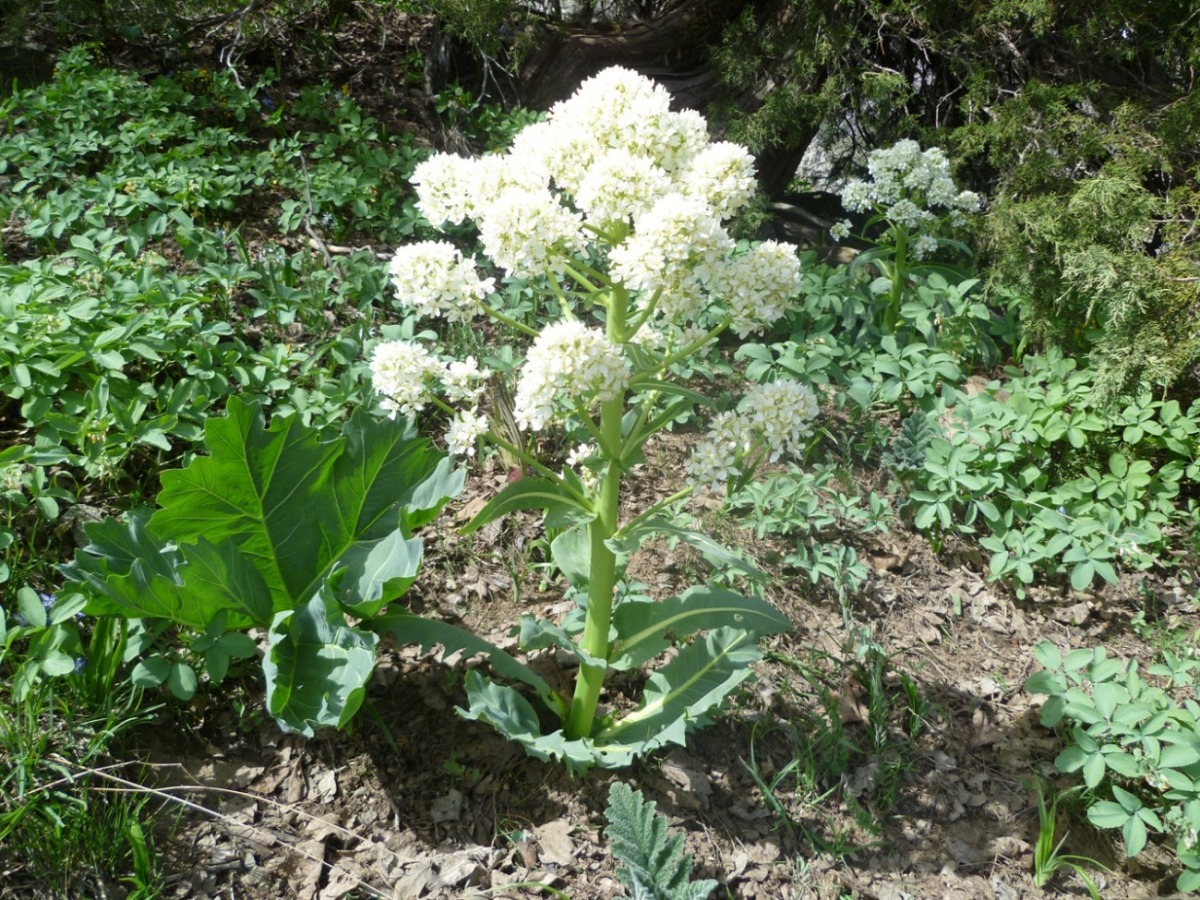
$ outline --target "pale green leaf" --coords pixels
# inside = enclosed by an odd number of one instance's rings
[[[692,634],[699,630],[727,627],[743,630],[757,636],[785,631],[791,628],[791,622],[766,601],[719,588],[698,585],[678,596],[659,602],[627,602],[620,605],[613,614],[613,623],[619,636],[610,655],[610,665],[618,670],[636,667],[664,651],[676,640]]]
[[[333,601],[328,602],[319,594],[295,610],[277,613],[268,630],[268,646],[263,658],[268,710],[284,730],[310,737],[321,727],[344,727],[364,700],[366,685],[374,668],[377,634],[348,625]]]
[[[547,523],[555,522],[561,525],[585,523],[595,517],[593,512],[568,493],[561,485],[547,478],[525,477],[508,485],[486,505],[473,519],[460,529],[459,533],[467,536],[493,520],[519,510],[540,509],[546,511]]]

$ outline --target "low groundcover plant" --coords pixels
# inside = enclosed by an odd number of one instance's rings
[[[540,332],[504,314],[494,296],[495,279],[449,242],[424,242],[399,248],[390,273],[399,304],[416,315],[470,323],[486,315],[528,344],[512,401],[516,426],[531,435],[557,428],[574,446],[563,464],[546,461],[512,440],[511,430],[491,425],[480,403],[491,374],[476,358],[454,359],[436,344],[390,340],[376,344],[369,360],[382,407],[393,415],[413,415],[432,404],[451,417],[445,440],[451,452],[470,456],[482,437],[520,460],[528,475],[506,486],[463,530],[468,533],[516,509],[544,509],[554,563],[567,577],[580,607],[561,624],[526,618],[519,627],[523,651],[557,647],[579,659],[574,696],[565,698],[511,657],[502,657],[506,675],[533,685],[559,726],[544,734],[538,712],[525,696],[474,671],[467,674],[468,717],[487,722],[540,758],[560,758],[573,768],[619,766],[668,742],[680,743],[749,674],[759,636],[787,629],[789,622],[762,599],[709,583],[657,603],[626,598],[619,585],[630,553],[652,536],[665,534],[732,563],[737,559],[703,535],[674,526],[661,515],[696,490],[720,490],[749,474],[760,461],[799,456],[811,434],[818,403],[809,388],[786,377],[753,387],[736,407],[718,411],[687,462],[687,481],[677,492],[630,518],[621,518],[622,487],[650,437],[713,402],[678,381],[679,366],[710,350],[724,331],[746,337],[781,317],[801,284],[801,268],[795,247],[774,241],[735,243],[723,224],[751,199],[754,188],[753,160],[741,145],[709,142],[705,120],[693,111],[672,112],[665,89],[628,70],[612,67],[586,82],[544,120],[522,129],[507,152],[472,159],[442,153],[419,165],[414,175],[421,210],[436,227],[474,222],[484,251],[500,274],[544,290],[558,313]],[[598,707],[606,673],[637,668],[689,637],[669,661],[649,677],[640,706],[619,713]],[[399,612],[383,627],[399,640],[414,641],[413,626],[448,648],[478,643]]]

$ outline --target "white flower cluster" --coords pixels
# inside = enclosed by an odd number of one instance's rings
[[[489,430],[489,425],[485,416],[479,414],[477,410],[461,411],[451,422],[445,436],[449,452],[455,455],[474,456],[476,441]]]
[[[659,199],[670,192],[671,182],[665,171],[647,157],[634,154],[623,148],[616,148],[601,155],[583,175],[575,195],[575,203],[591,221],[604,225],[619,221],[631,223],[649,211]]]
[[[514,402],[514,416],[520,428],[536,431],[542,430],[554,415],[556,401],[567,401],[568,407],[576,401],[609,400],[618,396],[628,385],[630,374],[628,362],[600,330],[588,328],[577,320],[561,320],[545,328],[531,346],[521,370]]]
[[[547,190],[534,191],[510,188],[500,194],[480,220],[480,238],[485,251],[494,262],[512,276],[534,278],[552,271],[560,271],[568,255],[582,250],[585,244],[582,234],[583,218],[565,207]]]
[[[473,262],[463,257],[457,248],[443,242],[421,242],[398,247],[389,265],[391,280],[401,305],[411,309],[424,316],[442,316],[453,321],[467,320],[480,311],[484,300],[494,289],[494,278],[480,278]]]
[[[714,418],[708,434],[694,449],[686,464],[689,480],[702,489],[721,490],[731,478],[740,474],[742,461],[753,450],[760,447],[772,462],[786,454],[794,456],[803,450],[805,439],[812,434],[812,423],[818,413],[816,397],[806,386],[793,379],[786,378],[753,388],[739,404],[737,412],[727,411]]]
[[[488,430],[487,418],[479,414],[476,406],[491,372],[480,368],[473,356],[461,361],[444,362],[419,343],[398,340],[378,343],[372,354],[369,365],[376,393],[383,395],[380,405],[393,419],[399,414],[411,417],[425,408],[431,393],[439,384],[448,399],[457,402],[470,402],[471,408],[461,412],[451,422],[445,437],[450,453],[473,455],[476,439]]]
[[[953,226],[965,223],[965,214],[980,210],[980,197],[972,191],[959,191],[950,174],[949,160],[940,148],[922,149],[914,140],[901,140],[891,147],[872,151],[868,157],[869,181],[853,180],[844,187],[841,195],[843,206],[853,212],[881,212],[891,221],[911,232],[933,227],[945,215]],[[937,249],[935,240],[913,242],[910,253],[919,260]],[[838,239],[848,233],[850,223],[838,223],[833,236]]]
[[[738,407],[747,428],[753,433],[761,437],[770,451],[769,459],[774,461],[784,454],[795,456],[803,449],[805,439],[812,435],[812,423],[819,411],[816,397],[808,387],[792,378],[782,378],[776,381],[756,386],[743,399]]]
[[[380,406],[393,418],[399,413],[409,417],[424,409],[427,403],[428,382],[442,371],[442,363],[420,344],[407,341],[391,341],[378,344],[373,351],[369,364],[375,391],[384,396]]]
[[[637,305],[657,296],[655,319],[683,327],[721,299],[733,310],[741,335],[777,319],[796,284],[791,272],[781,273],[774,250],[736,262],[719,291],[709,281],[730,259],[735,244],[721,224],[747,204],[755,191],[754,160],[742,145],[709,141],[705,118],[693,111],[672,111],[667,90],[631,70],[614,66],[585,81],[572,97],[552,107],[547,119],[521,130],[508,152],[474,159],[439,153],[418,166],[414,177],[421,211],[434,225],[475,221],[485,251],[509,276],[532,277],[562,273],[566,256],[582,254],[599,234],[628,235],[609,252],[609,273],[637,293]],[[743,300],[724,286],[754,282],[753,296]],[[449,302],[440,298],[432,312],[447,309]]]
[[[802,276],[800,262],[790,245],[774,241],[765,241],[742,255],[733,257],[714,269],[709,284],[709,289],[714,295],[726,298],[732,314],[732,330],[743,338],[758,327],[760,323],[770,323],[782,317],[786,311],[786,300],[800,290]]]

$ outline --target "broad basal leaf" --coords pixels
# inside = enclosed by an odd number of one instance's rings
[[[392,598],[402,595],[414,582],[419,571],[423,555],[423,542],[416,538],[405,538],[398,529],[374,542],[357,542],[339,557],[339,568],[334,579],[334,591],[339,601],[347,611],[358,617],[369,617],[375,615]]]
[[[132,511],[125,522],[115,518],[86,526],[91,543],[63,571],[68,579],[86,584],[91,590],[87,611],[90,615],[115,614],[123,617],[165,619],[203,631],[222,610],[232,612],[234,625],[268,621],[271,611],[269,594],[257,568],[229,542],[217,547],[204,538],[182,548],[156,539],[146,528],[149,510]]]
[[[158,540],[175,542],[189,556],[188,546],[204,540],[234,546],[258,570],[267,598],[247,604],[266,612],[257,620],[264,625],[272,614],[291,609],[314,595],[336,570],[337,598],[357,615],[369,615],[409,587],[421,560],[418,548],[407,533],[413,522],[422,522],[443,505],[462,483],[425,439],[414,438],[405,423],[371,419],[362,412],[345,425],[344,437],[322,441],[317,430],[302,425],[297,417],[279,417],[267,428],[258,407],[231,399],[228,417],[206,422],[206,443],[211,455],[197,458],[185,469],[163,473],[159,509],[150,520],[149,530]],[[200,573],[175,573],[189,583]]]
[[[791,627],[790,621],[764,600],[723,589],[698,585],[680,595],[660,602],[626,602],[617,607],[612,617],[618,637],[611,654],[609,665],[617,669],[630,669],[638,666],[667,649],[675,640],[689,635],[699,630],[726,627],[742,630],[758,636],[785,631]]]
[[[277,613],[268,630],[268,647],[263,659],[268,709],[282,728],[311,738],[319,727],[343,727],[357,711],[363,700],[367,683],[374,668],[377,634],[348,625],[333,601],[328,604],[319,594],[295,610]]]
[[[633,712],[600,731],[595,737],[596,747],[601,750],[623,747],[643,755],[669,742],[684,745],[687,728],[705,720],[706,715],[719,705],[734,687],[753,673],[749,665],[761,657],[752,635],[738,629],[720,628],[683,648],[671,662],[649,676],[642,704]]]

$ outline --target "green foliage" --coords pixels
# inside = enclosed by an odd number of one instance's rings
[[[1100,393],[1115,398],[1147,383],[1166,387],[1189,375],[1198,356],[1195,322],[1197,174],[1194,136],[1200,100],[1191,72],[1198,59],[1200,20],[1194,0],[1147,5],[1136,0],[1107,0],[1085,6],[1026,0],[981,5],[961,0],[932,4],[913,0],[859,0],[833,5],[809,0],[747,5],[723,34],[716,61],[733,97],[763,96],[760,106],[723,105],[731,136],[759,148],[801,151],[816,136],[838,174],[860,166],[867,151],[905,137],[946,147],[961,181],[994,199],[986,218],[983,257],[995,261],[994,284],[1024,291],[1032,343],[1092,355]]]
[[[224,629],[269,626],[267,656],[268,706],[283,727],[310,735],[315,727],[345,724],[361,700],[363,687],[373,668],[375,635],[345,622],[346,613],[367,620],[409,588],[419,570],[422,544],[411,532],[428,521],[462,487],[463,475],[451,473],[446,458],[413,435],[407,422],[374,421],[362,410],[347,422],[338,438],[329,439],[294,416],[277,418],[266,428],[260,408],[231,399],[228,417],[210,419],[205,428],[209,456],[195,458],[187,468],[164,473],[159,510],[88,526],[91,542],[64,571],[89,593],[89,613],[166,620],[204,633],[204,642],[194,648],[216,663],[219,676],[242,647],[224,636]],[[187,696],[196,689],[192,669],[144,661],[147,680],[167,680],[176,696]]]
[[[708,897],[717,884],[714,880],[691,881],[692,860],[683,850],[682,836],[669,837],[666,819],[656,814],[656,804],[652,801],[645,801],[640,791],[634,791],[622,782],[613,782],[605,812],[608,825],[605,834],[612,843],[612,853],[622,865],[618,869],[618,878],[630,891],[632,897],[642,900],[701,900]]]
[[[158,473],[192,452],[202,440],[205,421],[219,414],[231,393],[319,425],[331,425],[368,400],[360,361],[384,286],[385,268],[368,252],[327,256],[319,248],[288,250],[261,234],[246,239],[237,223],[243,209],[284,209],[283,231],[305,228],[331,239],[361,242],[362,228],[397,239],[412,234],[420,222],[406,178],[421,155],[409,137],[393,138],[348,99],[316,86],[292,101],[277,97],[269,79],[243,87],[227,72],[186,71],[148,83],[135,73],[99,68],[85,47],[62,53],[53,83],[17,93],[0,103],[0,119],[7,136],[0,144],[0,216],[12,224],[13,259],[0,261],[0,393],[21,440],[0,452],[0,582],[51,591],[65,531],[105,509],[143,504],[156,489]],[[89,507],[77,507],[78,487],[87,482]],[[283,126],[283,113],[302,127]]]
[[[1025,689],[1049,696],[1042,706],[1041,723],[1048,728],[1070,721],[1068,744],[1054,762],[1063,773],[1079,773],[1094,798],[1088,809],[1088,819],[1094,826],[1121,830],[1127,856],[1135,856],[1143,850],[1151,832],[1169,834],[1176,840],[1175,853],[1183,868],[1177,888],[1185,893],[1200,889],[1200,723],[1200,705],[1196,691],[1200,659],[1166,653],[1143,673],[1137,662],[1109,658],[1103,648],[1074,650],[1065,655],[1051,642],[1040,643],[1035,652],[1044,669],[1030,677]]]
[[[1045,341],[1075,353],[1091,353],[1097,373],[1096,389],[1103,397],[1125,396],[1145,385],[1172,385],[1200,356],[1194,325],[1195,283],[1188,277],[1194,268],[1185,237],[1177,228],[1194,217],[1186,195],[1157,196],[1144,185],[1150,173],[1111,163],[1095,175],[1070,182],[1046,194],[1002,200],[990,216],[988,240],[995,256],[995,278],[1021,290],[1026,298],[1021,309],[1028,328],[1027,341]]]
[[[1061,852],[1068,836],[1058,837],[1058,809],[1060,800],[1072,791],[1052,794],[1049,804],[1041,780],[1036,783],[1038,799],[1038,819],[1039,827],[1034,849],[1033,874],[1035,885],[1043,889],[1059,870],[1068,869],[1074,871],[1084,883],[1092,900],[1102,900],[1095,882],[1082,866],[1086,864],[1103,868],[1095,859]]]
[[[69,896],[89,896],[118,878],[136,881],[152,896],[159,877],[152,839],[140,827],[150,819],[149,796],[97,792],[91,768],[107,762],[126,734],[146,722],[152,709],[139,709],[137,689],[106,679],[118,657],[105,642],[111,634],[98,622],[85,642],[79,620],[83,597],[39,595],[24,587],[13,596],[15,610],[0,610],[0,773],[0,843],[3,847],[7,888],[31,884]]]
[[[840,596],[854,593],[867,576],[866,566],[859,560],[855,549],[836,540],[838,535],[854,531],[886,530],[891,511],[885,499],[872,491],[867,497],[846,495],[839,488],[839,471],[826,463],[809,467],[789,466],[786,472],[774,473],[745,485],[727,498],[727,507],[740,517],[742,526],[752,530],[756,536],[777,535],[791,541],[791,550],[783,555],[782,562],[806,574],[813,584],[827,578]]]

